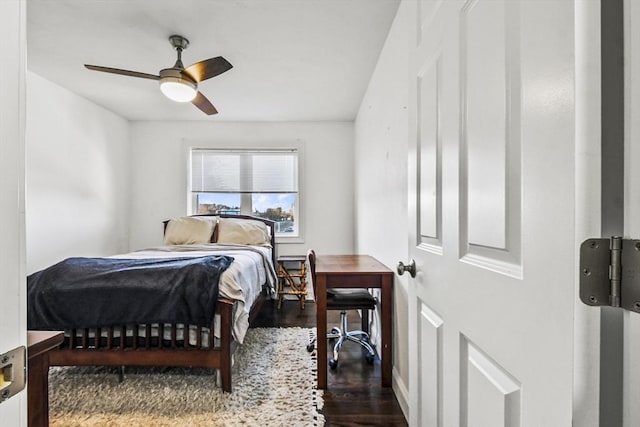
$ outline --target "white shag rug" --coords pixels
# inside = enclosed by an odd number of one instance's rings
[[[324,418],[319,412],[323,403],[320,391],[316,387],[316,356],[307,352],[306,346],[313,329],[297,328],[255,328],[248,331],[245,342],[236,353],[232,377],[233,393],[223,393],[217,384],[215,370],[192,368],[126,368],[123,382],[119,382],[118,369],[102,367],[52,367],[49,374],[50,425],[55,426],[256,426],[324,426]]]

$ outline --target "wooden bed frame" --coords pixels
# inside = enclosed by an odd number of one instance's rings
[[[232,392],[232,356],[238,345],[232,338],[232,315],[235,302],[224,298],[219,298],[216,311],[219,316],[219,326],[220,336],[217,340],[213,338],[214,333],[204,334],[208,339],[203,342],[203,326],[192,326],[196,331],[196,343],[189,343],[189,338],[178,340],[179,323],[158,326],[157,333],[153,334],[151,325],[140,326],[131,324],[92,329],[77,329],[71,330],[61,346],[49,353],[50,366],[169,366],[215,368],[219,370],[222,390]],[[267,224],[271,231],[272,254],[275,261],[275,231],[274,222],[263,218],[241,215],[194,215],[198,216],[213,216],[259,220]],[[249,319],[251,325],[267,296],[264,291],[252,306]],[[144,334],[134,334],[135,338],[126,334],[127,326],[135,331],[144,330]],[[209,331],[216,331],[216,320],[212,322]],[[171,336],[168,340],[157,337]],[[164,221],[165,230],[168,221]]]

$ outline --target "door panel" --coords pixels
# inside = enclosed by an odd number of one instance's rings
[[[419,269],[415,280],[409,280],[410,378],[418,380],[410,385],[410,424],[446,426],[563,426],[572,424],[574,315],[575,299],[575,98],[574,2],[566,1],[454,0],[442,2],[417,2],[416,34],[411,34],[409,122],[409,250]]]
[[[512,58],[506,53],[507,29],[506,5],[502,2],[468,1],[461,11],[461,74],[463,110],[461,128],[462,129],[461,172],[466,190],[466,210],[461,212],[461,221],[468,224],[467,237],[469,244],[501,249],[506,249],[506,162],[508,111],[507,92],[507,59]]]
[[[442,216],[441,165],[441,139],[439,118],[440,112],[439,108],[442,78],[441,73],[441,56],[437,54],[428,60],[418,74],[417,80],[418,98],[417,110],[420,122],[418,130],[420,174],[419,179],[419,234],[421,243],[432,246],[432,250],[438,251],[441,244]]]
[[[438,104],[440,99],[439,94],[441,74],[440,69],[440,56],[436,57],[427,63],[418,75],[418,116],[420,120],[419,134],[420,168],[420,236],[426,241],[431,241],[436,245],[440,244],[440,238],[442,227],[441,217],[442,207],[441,200],[442,194],[440,182],[440,130],[438,120],[439,111]]]
[[[465,337],[461,336],[461,397],[463,401],[461,405],[461,426],[491,426],[496,427],[519,426],[521,411],[521,384],[481,350]]]
[[[422,388],[418,394],[423,395],[423,402],[427,403],[420,407],[420,421],[419,425],[426,427],[433,427],[441,425],[442,410],[440,396],[442,392],[442,378],[441,374],[442,368],[442,344],[443,320],[424,303],[419,312],[419,359],[421,362],[421,366],[419,387]]]
[[[521,278],[520,244],[521,199],[520,122],[520,71],[519,2],[481,1],[471,0],[464,3],[460,15],[460,88],[462,101],[460,131],[460,247],[463,260],[477,266]]]

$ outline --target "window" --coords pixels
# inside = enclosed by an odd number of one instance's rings
[[[215,149],[191,149],[191,214],[235,214],[252,215],[273,220],[276,224],[276,236],[299,237],[298,149],[290,149],[262,149],[258,150],[244,149],[233,150]]]

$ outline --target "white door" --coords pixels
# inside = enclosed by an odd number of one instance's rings
[[[576,291],[578,242],[599,230],[599,205],[586,202],[599,200],[599,19],[599,2],[500,0],[417,1],[413,2],[416,32],[410,36],[411,64],[409,170],[410,253],[417,263],[417,277],[409,282],[410,425],[417,426],[545,426],[598,425],[597,383],[598,360],[597,326],[592,331],[583,326],[597,323],[593,307],[580,307]]]
[[[26,344],[26,301],[24,259],[24,141],[24,132],[25,46],[26,35],[25,30],[25,2],[16,0],[0,0],[0,38],[3,42],[3,59],[0,64],[0,236],[0,318],[0,354]],[[0,424],[10,426],[27,426],[27,403],[26,392],[24,391],[0,403]]]

